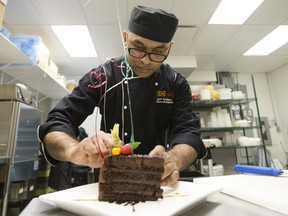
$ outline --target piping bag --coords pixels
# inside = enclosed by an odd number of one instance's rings
[[[283,172],[287,173],[287,171],[284,171],[282,170],[269,167],[254,166],[248,165],[236,165],[235,167],[234,165],[234,170],[239,173],[248,173],[264,175],[275,176],[283,175],[285,173]]]

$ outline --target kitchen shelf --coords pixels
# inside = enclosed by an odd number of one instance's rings
[[[229,146],[219,146],[212,149],[234,149],[236,148],[241,149],[245,149],[249,148],[253,149],[258,147],[259,148],[263,147],[261,146],[263,145],[254,146],[256,145],[247,146],[233,145]]]
[[[27,56],[12,43],[0,33],[0,70],[24,84],[32,88],[46,96],[52,99],[60,99],[70,93],[69,91],[59,83],[39,66],[34,64]]]
[[[202,133],[203,132],[212,132],[227,131],[243,130],[254,129],[258,129],[261,127],[259,126],[251,126],[247,127],[222,127],[206,128],[202,128],[200,129]]]
[[[240,99],[234,100],[236,99],[217,100],[194,100],[193,103],[194,108],[210,108],[218,106],[222,106],[237,105],[249,104],[249,103],[254,101],[257,99],[253,98],[243,98],[245,99]]]
[[[238,161],[237,154],[241,151],[236,151],[245,149],[247,164],[250,164],[249,159],[248,150],[258,148],[262,148],[264,152],[265,162],[266,166],[269,166],[269,162],[267,157],[267,153],[266,146],[264,140],[262,125],[250,125],[252,126],[239,127],[241,126],[223,127],[201,127],[200,129],[203,139],[206,139],[216,137],[223,140],[223,146],[214,148],[221,150],[230,149],[234,149],[235,154],[236,162]],[[253,75],[251,75],[252,84],[254,96],[253,98],[234,99],[218,100],[193,100],[193,107],[195,111],[199,114],[200,118],[203,117],[203,121],[207,116],[207,125],[209,125],[209,121],[209,116],[215,107],[219,107],[222,109],[226,110],[225,114],[228,113],[232,122],[239,120],[246,120],[245,116],[248,113],[246,112],[249,104],[254,102],[256,107],[257,115],[254,116],[260,121],[260,115],[254,81]],[[250,136],[253,136],[257,129],[259,135],[260,132],[261,144],[257,146],[253,145],[241,146],[236,143],[236,141],[232,143],[228,140],[237,138],[237,136],[249,136],[245,134],[254,134]],[[236,107],[238,111],[236,119],[235,117],[235,113]],[[211,150],[211,151],[213,156],[213,150]],[[231,135],[230,139],[229,133]],[[231,136],[235,135],[235,137]]]
[[[21,51],[12,43],[5,37],[0,33],[0,56],[0,66],[4,66],[8,64],[8,65],[12,63],[23,64],[31,64],[31,60]]]

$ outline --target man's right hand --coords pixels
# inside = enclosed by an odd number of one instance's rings
[[[46,135],[44,139],[45,146],[49,154],[56,159],[62,161],[69,161],[76,164],[80,165],[89,166],[95,168],[101,167],[104,161],[104,157],[110,154],[113,147],[113,140],[111,134],[105,133],[102,131],[97,132],[97,134],[91,136],[84,139],[80,142],[76,139],[63,132],[58,132],[54,131],[56,132],[51,132]]]

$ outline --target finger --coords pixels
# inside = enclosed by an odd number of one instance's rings
[[[100,132],[97,132],[97,134],[96,138],[101,141],[99,143],[101,146],[103,142],[103,146],[104,144],[108,150],[109,155],[110,154],[112,150],[112,149],[114,146],[114,141],[112,135],[110,133],[106,133],[102,131],[98,131]],[[106,156],[106,149],[104,149],[105,154]]]
[[[148,154],[151,156],[157,156],[162,157],[165,152],[165,148],[163,146],[159,145],[155,146],[155,148]]]
[[[92,167],[99,167],[103,164],[103,160],[105,156],[109,154],[109,151],[103,141],[102,138],[94,135],[88,139],[84,139],[81,144],[81,151],[87,156],[85,156],[89,166]]]
[[[174,170],[170,175],[161,181],[161,186],[164,186],[171,185],[177,182],[179,178],[179,172],[178,170]]]
[[[97,148],[95,148],[94,141],[93,142],[93,137],[88,137],[90,138],[86,138],[80,142],[81,147],[81,151],[88,155],[94,154],[97,153]]]
[[[97,157],[99,155],[103,158],[107,155],[109,154],[109,150],[106,145],[105,142],[104,137],[103,139],[103,134],[99,133],[98,132],[97,136],[93,136],[92,139],[92,141],[94,145],[96,151],[93,152],[94,155],[96,152]]]
[[[175,163],[170,161],[171,162],[166,162],[164,165],[164,171],[162,175],[162,179],[164,179],[168,177],[174,170],[177,170],[177,167]]]

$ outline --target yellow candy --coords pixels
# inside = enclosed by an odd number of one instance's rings
[[[112,155],[118,155],[122,152],[121,151],[120,147],[113,147],[112,150]]]

